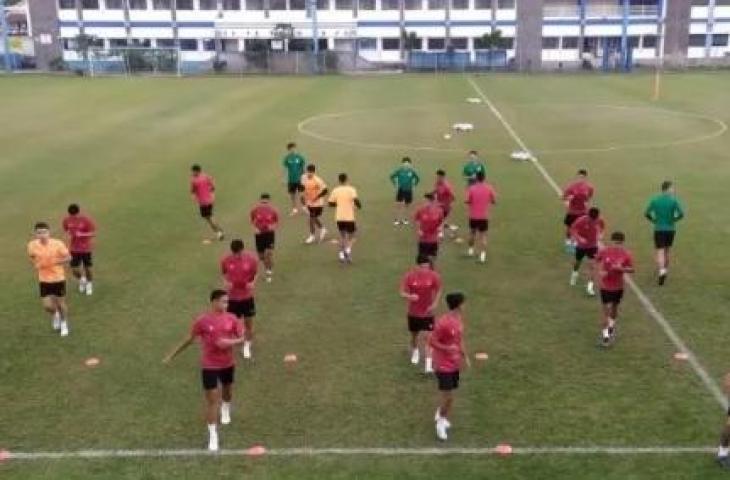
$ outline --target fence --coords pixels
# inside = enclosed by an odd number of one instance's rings
[[[473,58],[469,52],[427,52],[415,51],[409,52],[406,68],[411,71],[467,71],[482,70],[507,69],[509,64],[506,50],[494,50],[476,51]]]

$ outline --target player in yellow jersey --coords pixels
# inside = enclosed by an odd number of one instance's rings
[[[340,245],[339,258],[341,262],[351,263],[352,259],[352,247],[356,231],[355,212],[355,208],[361,209],[362,205],[357,195],[356,189],[348,183],[348,175],[342,172],[338,177],[339,181],[339,185],[333,189],[329,197],[328,202],[330,206],[335,208],[335,218],[340,235]]]
[[[306,244],[313,244],[318,237],[320,242],[324,240],[327,232],[320,219],[328,192],[327,185],[320,177],[316,175],[316,168],[314,164],[309,164],[306,168],[306,173],[302,176],[301,181],[303,189],[301,197],[301,202],[305,209],[309,214],[309,228],[310,234],[305,241]]]

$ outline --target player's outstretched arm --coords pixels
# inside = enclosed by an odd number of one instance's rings
[[[168,364],[178,355],[193,343],[195,338],[191,333],[186,339],[182,342],[171,352],[163,359],[163,363]]]

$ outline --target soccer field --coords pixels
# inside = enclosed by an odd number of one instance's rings
[[[4,479],[169,478],[664,478],[725,478],[711,456],[725,415],[714,391],[727,369],[730,212],[725,207],[729,174],[730,73],[667,74],[660,101],[651,102],[651,76],[426,76],[287,78],[95,79],[0,76],[0,203],[0,247],[5,274],[0,296],[0,450],[24,453],[111,450],[203,449],[206,445],[197,349],[187,350],[171,366],[162,365],[162,357],[186,334],[193,316],[206,309],[209,290],[222,285],[217,265],[229,242],[202,244],[206,230],[189,195],[189,166],[198,162],[217,179],[216,215],[230,237],[240,236],[253,248],[248,211],[261,192],[269,192],[285,218],[277,237],[275,280],[257,285],[257,335],[254,361],[239,359],[232,424],[221,428],[221,448],[236,451],[263,444],[273,455],[253,458],[240,454],[167,458],[12,458],[0,463]],[[392,226],[394,191],[387,177],[407,154],[424,180],[417,193],[430,189],[435,169],[444,168],[457,190],[455,218],[465,231],[461,170],[467,150],[478,149],[500,197],[490,222],[490,250],[485,266],[464,256],[465,244],[443,242],[438,262],[447,289],[466,293],[466,342],[472,352],[487,352],[490,358],[463,372],[448,443],[439,443],[433,434],[436,383],[409,364],[404,302],[398,295],[399,280],[414,261],[416,240],[412,229]],[[623,230],[636,261],[635,283],[659,312],[652,316],[636,295],[626,290],[617,345],[605,351],[596,347],[601,309],[598,300],[568,285],[572,258],[563,251],[562,204],[535,164],[510,160],[518,137],[561,187],[581,168],[587,168],[609,230]],[[53,333],[39,303],[35,274],[24,252],[34,221],[48,220],[57,236],[67,204],[78,202],[98,223],[95,294],[82,297],[69,282],[71,335],[63,340]],[[331,242],[305,247],[306,218],[288,216],[281,156],[291,139],[331,186],[340,172],[348,172],[363,202],[352,267],[341,267]],[[663,288],[655,284],[651,225],[643,218],[644,207],[664,179],[674,180],[688,216],[679,226],[671,277]],[[696,356],[699,363],[673,360],[678,348],[655,318],[662,318]],[[297,449],[365,449],[382,450],[305,455]],[[474,132],[443,137],[456,122],[474,123]],[[516,454],[503,458],[486,452],[502,442],[513,446]],[[597,453],[557,451],[556,447],[597,447]],[[484,103],[467,103],[482,91],[502,118]],[[298,364],[287,369],[282,357],[295,352]],[[83,364],[91,356],[102,360],[96,369]],[[667,446],[662,454],[632,450]],[[435,455],[431,449],[454,448],[448,455]],[[606,447],[627,447],[623,453],[610,453]],[[333,227],[332,211],[323,218]]]

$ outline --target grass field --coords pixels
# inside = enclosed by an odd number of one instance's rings
[[[244,449],[259,443],[269,448],[440,447],[433,434],[434,382],[410,366],[406,349],[405,308],[396,291],[399,279],[415,257],[414,233],[391,225],[393,192],[386,176],[408,154],[429,186],[435,169],[445,168],[457,186],[465,150],[482,151],[501,200],[492,218],[490,254],[485,267],[465,258],[463,245],[445,244],[438,262],[448,288],[467,293],[467,341],[471,350],[489,352],[489,360],[464,373],[448,447],[489,447],[505,442],[517,447],[584,446],[714,446],[724,416],[720,406],[686,362],[673,361],[674,346],[632,294],[623,302],[620,340],[610,352],[596,349],[599,303],[567,285],[571,259],[562,251],[562,206],[531,163],[510,161],[515,142],[489,108],[464,101],[477,95],[466,77],[454,75],[371,78],[132,79],[0,78],[0,206],[0,246],[5,281],[0,292],[0,448],[16,452],[205,447],[197,352],[188,351],[168,368],[160,359],[185,333],[194,314],[206,308],[207,292],[221,283],[216,269],[226,244],[201,245],[204,229],[188,194],[188,166],[198,161],[218,180],[217,215],[227,232],[253,242],[247,211],[262,191],[270,191],[277,206],[287,210],[280,156],[287,141],[294,140],[330,184],[342,170],[349,173],[364,202],[353,268],[339,266],[334,245],[304,246],[305,218],[285,218],[277,241],[275,282],[257,286],[258,336],[253,363],[240,361],[232,425],[222,430],[222,449]],[[636,281],[717,382],[727,369],[728,289],[730,214],[726,208],[730,135],[720,133],[730,118],[729,74],[697,73],[666,76],[661,101],[652,103],[649,76],[479,76],[475,81],[560,185],[569,181],[580,166],[588,169],[610,229],[624,230],[637,261]],[[578,455],[326,457],[11,460],[0,464],[2,478],[441,478],[723,478],[710,453],[647,455]],[[95,295],[87,299],[70,290],[71,336],[63,340],[54,335],[37,299],[35,277],[24,254],[32,223],[45,218],[58,230],[66,205],[74,200],[95,217],[99,227]],[[674,267],[667,287],[655,287],[650,227],[642,216],[645,203],[665,178],[674,179],[688,214],[679,231]],[[443,139],[451,123],[474,122],[476,132]],[[296,353],[301,361],[289,372],[281,361],[285,353]],[[99,368],[84,367],[85,358],[101,357]]]

